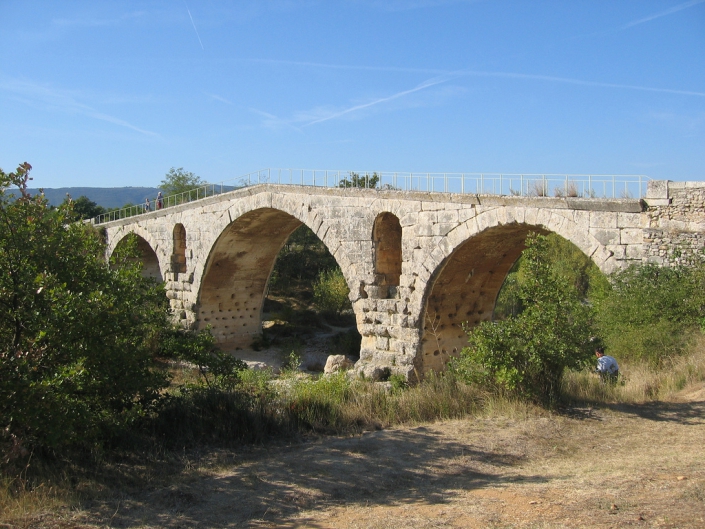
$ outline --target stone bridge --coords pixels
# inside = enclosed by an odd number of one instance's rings
[[[653,261],[666,266],[702,257],[705,244],[705,182],[650,181],[645,199],[613,199],[471,195],[367,189],[338,189],[264,184],[245,188],[169,208],[104,224],[109,255],[129,233],[137,234],[144,265],[144,273],[163,280],[174,314],[187,327],[199,329],[210,325],[217,342],[224,347],[247,346],[261,333],[263,301],[277,254],[293,231],[304,223],[320,238],[339,264],[350,288],[350,298],[362,340],[360,359],[355,368],[373,377],[384,367],[408,377],[439,369],[467,343],[462,323],[473,326],[492,317],[497,295],[510,268],[523,250],[528,232],[555,232],[580,248],[605,273],[636,263]]]

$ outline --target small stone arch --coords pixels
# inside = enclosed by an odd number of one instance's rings
[[[380,297],[394,297],[396,290],[400,283],[400,278],[402,271],[402,230],[398,216],[388,212],[382,212],[376,218],[373,226],[374,270],[376,284],[381,287]]]
[[[129,232],[122,237],[115,245],[110,255],[121,245],[125,243],[130,235],[134,235],[136,239],[139,256],[131,259],[135,261],[139,261],[142,265],[142,276],[152,278],[159,282],[163,282],[163,277],[158,257],[147,240],[141,236],[133,232]]]
[[[178,274],[186,272],[186,230],[182,223],[178,223],[174,226],[173,233],[173,249],[171,257],[171,268],[174,275],[174,280],[178,280]]]

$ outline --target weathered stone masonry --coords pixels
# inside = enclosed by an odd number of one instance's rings
[[[491,318],[496,298],[509,269],[520,254],[528,232],[555,232],[574,243],[606,273],[639,261],[674,263],[702,251],[705,216],[703,205],[705,184],[662,182],[651,182],[646,200],[623,199],[611,200],[574,198],[487,196],[357,189],[332,189],[292,186],[260,185],[106,224],[109,254],[129,232],[138,235],[149,275],[162,278],[174,313],[187,327],[200,328],[210,325],[216,338],[224,348],[248,345],[261,331],[262,304],[275,257],[291,233],[303,223],[314,231],[335,257],[350,287],[350,297],[363,340],[357,369],[372,377],[384,367],[408,377],[441,368],[467,341],[461,327],[465,321],[470,326]]]
[[[697,262],[705,259],[705,184],[701,182],[686,182],[652,181],[649,185],[647,200],[648,204],[648,226],[644,231],[644,256],[646,260],[668,266]]]

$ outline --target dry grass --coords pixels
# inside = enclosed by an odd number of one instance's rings
[[[344,434],[336,436],[276,437],[262,447],[242,445],[234,449],[214,448],[202,443],[186,450],[126,449],[80,461],[67,459],[0,482],[0,527],[175,527],[179,526],[292,527],[511,527],[616,526],[642,517],[664,527],[699,527],[696,511],[705,512],[705,471],[700,470],[705,389],[684,398],[683,388],[705,388],[705,339],[701,338],[693,352],[655,371],[644,365],[623,364],[624,385],[606,386],[590,373],[570,373],[565,380],[565,393],[582,404],[559,414],[462,385],[447,377],[437,377],[415,387],[390,389],[362,381],[346,384],[343,377],[325,382],[298,378],[277,401],[283,406],[300,405],[294,422],[299,430]]]
[[[569,398],[577,401],[597,403],[641,403],[657,400],[668,400],[687,386],[696,384],[705,380],[705,336],[699,334],[690,354],[663,361],[660,367],[656,368],[645,362],[622,362],[620,366],[620,381],[614,385],[602,383],[601,379],[590,371],[568,372],[563,379],[563,393]]]

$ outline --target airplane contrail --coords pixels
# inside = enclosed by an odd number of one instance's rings
[[[183,0],[190,18],[191,22],[200,44],[202,48],[203,51],[205,49],[204,48],[198,32],[191,14],[187,4],[185,0]]]

